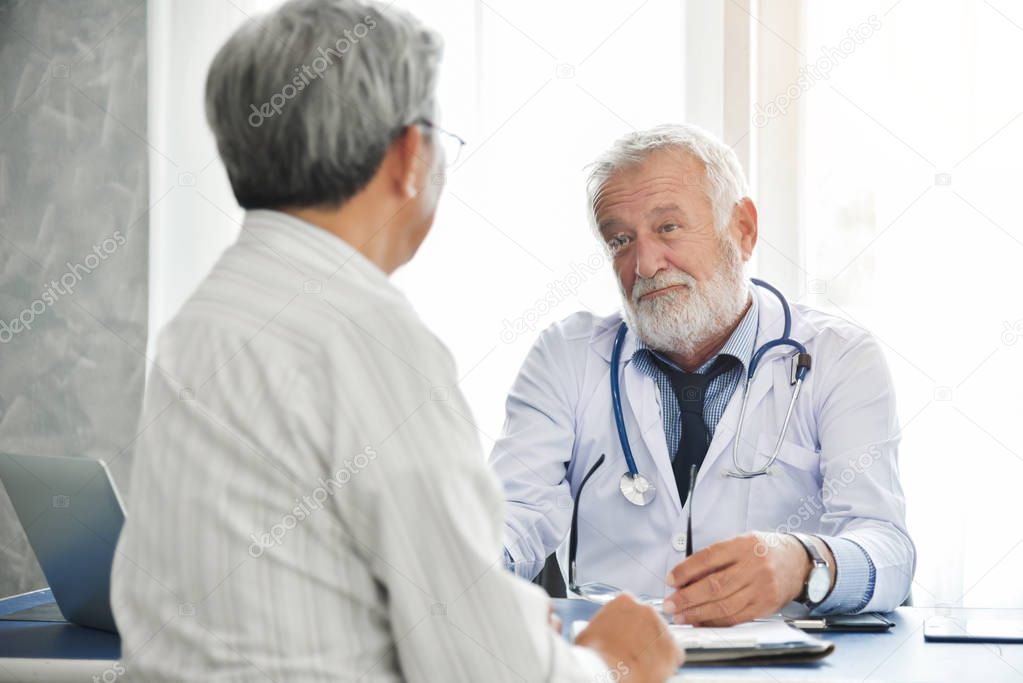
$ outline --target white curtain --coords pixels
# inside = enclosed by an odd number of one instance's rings
[[[159,330],[175,313],[222,252],[236,238],[243,213],[234,200],[204,115],[204,91],[206,72],[218,48],[245,19],[276,4],[267,0],[149,0],[149,56],[150,226],[150,359]]]

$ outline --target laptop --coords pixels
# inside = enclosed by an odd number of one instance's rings
[[[55,601],[65,620],[79,625],[117,633],[110,603],[110,576],[115,548],[124,520],[123,508],[105,463],[88,458],[27,455],[0,453],[0,477],[51,589]]]

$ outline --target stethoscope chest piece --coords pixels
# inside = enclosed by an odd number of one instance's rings
[[[624,497],[631,503],[638,506],[645,506],[652,502],[656,495],[656,491],[655,487],[651,481],[641,473],[632,474],[631,472],[627,472],[622,475],[620,482],[620,489]]]

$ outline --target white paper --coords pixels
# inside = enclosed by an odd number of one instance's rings
[[[679,646],[688,650],[709,650],[731,648],[753,648],[765,646],[777,646],[793,644],[817,644],[820,640],[781,621],[770,620],[749,622],[730,627],[697,627],[682,625],[669,625],[669,631]],[[588,621],[574,621],[572,628],[573,640],[587,625]]]
[[[753,621],[730,627],[696,627],[681,625],[670,625],[669,630],[678,644],[685,649],[747,648],[793,644],[816,643],[817,639],[780,621]]]

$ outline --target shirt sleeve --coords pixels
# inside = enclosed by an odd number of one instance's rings
[[[870,557],[859,545],[848,539],[831,536],[818,536],[831,550],[834,557],[836,574],[834,588],[824,601],[812,610],[811,614],[820,615],[838,613],[853,613],[861,611],[870,601],[873,595],[876,579],[876,571]]]

